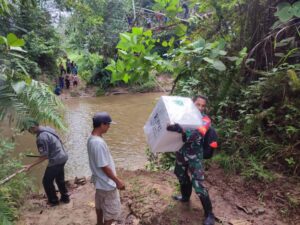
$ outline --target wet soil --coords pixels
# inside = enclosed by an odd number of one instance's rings
[[[131,85],[129,86],[125,85],[121,86],[108,88],[103,94],[105,96],[117,95],[133,93],[141,93],[158,92],[165,93],[165,95],[168,95],[171,90],[173,81],[173,79],[170,75],[166,75],[162,74],[156,78],[156,87],[150,91],[151,90],[144,90],[136,91],[136,87]],[[81,81],[77,87],[75,87],[71,85],[69,89],[63,89],[63,93],[59,96],[61,99],[65,99],[81,97],[96,97],[97,95],[97,91],[98,87],[96,86],[88,85],[83,81]]]
[[[226,174],[216,165],[212,165],[206,173],[206,178],[205,185],[209,190],[218,224],[233,225],[300,225],[300,209],[299,205],[300,199],[299,180],[291,178],[279,177],[273,183],[265,184],[260,182],[246,181],[237,176],[230,176]],[[156,225],[201,225],[203,222],[203,210],[199,200],[194,193],[189,203],[181,203],[173,201],[171,196],[179,191],[176,179],[172,172],[152,172],[141,170],[133,171],[119,170],[118,174],[126,183],[126,190],[120,192],[121,196],[123,211],[119,221],[114,224],[133,225],[141,224]],[[94,188],[92,184],[88,182],[83,185],[71,184],[71,202],[54,207],[47,206],[45,198],[40,195],[35,195],[29,196],[21,210],[21,217],[17,225],[30,225],[45,224],[49,225],[60,224],[71,225],[92,224],[96,224],[96,218],[94,206]]]

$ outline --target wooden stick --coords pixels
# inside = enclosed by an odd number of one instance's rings
[[[0,185],[4,184],[5,183],[10,180],[18,174],[23,172],[26,171],[27,171],[34,166],[35,166],[40,163],[47,159],[47,158],[39,156],[39,159],[38,159],[34,162],[31,164],[25,166],[21,169],[17,171],[11,175],[7,177],[0,181]]]
[[[39,155],[25,154],[27,155],[24,156],[29,157],[40,157],[40,155]]]
[[[17,171],[11,175],[0,181],[0,185],[4,184],[5,183],[14,177],[18,174],[23,172],[27,169],[25,168],[23,168]]]

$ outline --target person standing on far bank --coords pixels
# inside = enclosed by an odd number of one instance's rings
[[[66,203],[70,202],[68,191],[65,184],[64,167],[68,159],[68,156],[63,146],[62,142],[53,128],[40,126],[39,123],[33,120],[29,120],[26,126],[29,132],[36,135],[36,142],[37,146],[40,156],[35,162],[29,165],[25,166],[27,171],[34,166],[48,159],[48,165],[45,171],[43,179],[43,186],[47,196],[48,200],[48,204],[51,206],[55,206],[59,204],[59,200],[56,194],[56,190],[54,184],[54,179],[61,195],[60,202]]]
[[[113,122],[109,114],[105,112],[99,112],[94,115],[93,120],[93,130],[87,142],[87,147],[89,159],[89,163],[92,174],[91,179],[95,186],[96,191],[95,196],[95,203],[97,219],[97,225],[110,225],[117,220],[121,212],[121,205],[120,198],[118,190],[125,190],[125,185],[123,181],[117,177],[116,172],[115,165],[109,149],[104,139],[103,140],[103,135],[107,132]]]
[[[192,193],[192,187],[193,187],[202,204],[204,211],[205,217],[203,225],[215,225],[215,217],[213,213],[212,204],[209,196],[208,191],[203,185],[204,177],[203,156],[204,158],[204,142],[207,134],[210,129],[211,121],[209,117],[205,115],[207,100],[207,98],[203,96],[196,96],[193,100],[195,105],[199,110],[203,116],[203,125],[195,129],[191,129],[183,130],[180,124],[168,125],[166,130],[181,133],[184,144],[180,150],[176,152],[176,159],[175,170],[174,172],[178,179],[180,184],[181,195],[177,196],[173,196],[173,199],[182,202],[188,202]],[[210,147],[216,149],[217,145],[216,141],[212,141]],[[189,172],[192,175],[190,180]]]

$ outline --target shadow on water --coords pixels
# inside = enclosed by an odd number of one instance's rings
[[[108,112],[117,125],[111,125],[110,130],[104,136],[111,151],[117,167],[121,167],[126,169],[133,170],[144,167],[146,160],[145,150],[146,148],[146,141],[143,130],[143,127],[151,112],[160,93],[149,93],[145,94],[134,94],[101,97],[95,98],[72,98],[63,100],[66,108],[65,119],[68,126],[68,132],[64,133],[60,133],[66,148],[69,154],[69,159],[66,165],[66,178],[70,179],[76,176],[90,176],[86,143],[92,129],[92,117],[95,112],[104,111]],[[32,134],[25,133],[24,135],[16,137],[16,150],[15,154],[26,151],[30,151],[37,154],[35,143],[35,138]],[[46,162],[33,168],[29,175],[34,176],[38,187],[41,187],[41,180],[47,163]],[[25,163],[33,162],[33,158],[25,158]]]

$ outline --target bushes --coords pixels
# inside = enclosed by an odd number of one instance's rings
[[[17,218],[18,214],[17,208],[21,206],[26,193],[30,190],[31,183],[27,177],[23,174],[19,174],[17,179],[13,179],[4,184],[0,186],[0,224],[13,224],[13,221]],[[20,160],[11,159],[11,153],[14,149],[14,144],[4,139],[0,138],[0,180],[5,178],[21,168]]]
[[[149,80],[139,85],[137,85],[132,88],[134,92],[150,92],[155,90],[157,86],[157,85],[154,80],[156,78],[150,78]]]
[[[80,77],[88,84],[96,85],[105,90],[109,87],[110,83],[111,77],[109,72],[105,70],[107,63],[105,63],[102,56],[95,53],[90,53],[86,52],[84,53],[74,54],[69,54],[69,58],[73,61],[78,65],[78,72]]]
[[[58,68],[56,64],[56,58],[60,55],[59,44],[59,40],[54,31],[53,32],[50,37],[46,38],[39,35],[32,31],[23,36],[25,41],[26,41],[25,50],[27,50],[29,58],[34,62],[38,64],[40,71],[39,71],[33,67],[28,66],[27,72],[33,72],[32,77],[36,78],[41,75],[41,71],[48,74],[50,77],[54,77],[58,72]],[[52,29],[49,27],[50,31]]]
[[[175,165],[175,157],[176,159],[175,153],[169,153],[155,154],[151,152],[149,148],[148,149],[147,147],[146,152],[148,163],[146,166],[147,169],[152,171],[165,170],[173,170]]]

